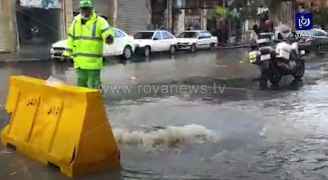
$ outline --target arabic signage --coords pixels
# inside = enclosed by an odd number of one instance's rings
[[[37,8],[48,9],[61,8],[60,1],[61,0],[20,0],[20,6],[25,7],[30,7]]]

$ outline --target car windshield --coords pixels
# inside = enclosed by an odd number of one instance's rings
[[[304,30],[302,31],[298,31],[297,33],[302,37],[310,37],[314,36],[314,31],[312,30],[310,31]]]
[[[135,34],[134,37],[136,39],[152,39],[154,32],[139,32]]]
[[[300,31],[296,32],[300,35],[298,36],[305,37],[323,36],[321,37],[326,36],[327,36],[327,33],[325,31],[319,30],[308,30],[310,31],[304,30],[306,31]]]
[[[185,32],[181,33],[178,37],[179,38],[196,38],[197,37],[197,33],[195,32]]]
[[[273,35],[272,34],[262,33],[264,34],[259,34],[258,39],[267,39],[271,40]]]
[[[322,36],[327,36],[327,33],[325,31],[319,30],[313,30],[313,35],[316,36],[321,36],[324,37]]]

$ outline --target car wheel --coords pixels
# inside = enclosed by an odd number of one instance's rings
[[[124,48],[122,57],[127,60],[131,58],[133,53],[131,47],[128,46]]]
[[[197,48],[196,44],[192,44],[192,45],[190,49],[191,52],[196,52]]]
[[[151,54],[151,48],[148,46],[147,45],[144,49],[144,55],[145,57],[149,57]]]
[[[318,57],[324,57],[325,54],[322,52],[320,44],[319,46],[318,44],[315,48],[315,55]]]
[[[215,49],[216,46],[215,43],[211,43],[210,45],[210,49]]]
[[[176,47],[173,45],[172,45],[169,50],[170,54],[170,55],[174,55],[176,51]]]

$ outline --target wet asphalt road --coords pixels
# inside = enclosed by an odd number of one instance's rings
[[[103,84],[105,91],[106,108],[116,136],[121,148],[123,168],[121,172],[107,173],[88,177],[84,179],[174,179],[263,180],[328,180],[328,129],[327,122],[328,97],[327,90],[328,64],[324,58],[308,58],[306,74],[303,85],[296,87],[290,86],[288,77],[283,80],[280,91],[259,91],[254,80],[258,75],[258,69],[245,61],[246,50],[241,49],[213,52],[205,51],[194,54],[179,54],[171,58],[166,55],[156,55],[150,59],[136,58],[123,64],[115,60],[109,63],[103,71]],[[71,84],[75,82],[75,74],[69,63],[44,62],[14,63],[0,63],[0,81],[1,127],[5,124],[7,118],[3,108],[7,91],[7,80],[10,75],[24,74],[45,79],[51,76]],[[0,146],[0,179],[67,179],[54,170],[40,165]],[[156,91],[156,88],[180,87],[184,86],[184,90],[170,91]],[[194,91],[201,86],[204,91]]]

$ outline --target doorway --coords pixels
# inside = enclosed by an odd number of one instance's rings
[[[48,55],[49,49],[51,44],[59,40],[61,36],[61,9],[52,9],[29,7],[23,7],[18,3],[16,7],[16,13],[18,34],[19,52],[21,53],[37,55],[40,54],[44,55]]]

